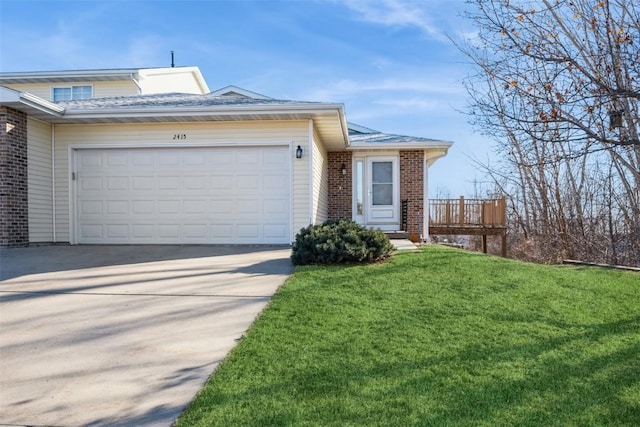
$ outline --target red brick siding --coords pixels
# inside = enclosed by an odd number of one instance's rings
[[[400,200],[408,200],[408,205],[407,232],[410,234],[418,234],[419,232],[424,235],[423,225],[424,191],[424,155],[423,151],[413,150],[415,151],[400,151]]]
[[[328,152],[328,181],[329,185],[328,198],[328,218],[333,220],[342,219],[352,219],[352,152],[343,151],[341,152]],[[347,171],[346,175],[342,175],[343,164]]]
[[[27,118],[26,114],[8,107],[0,107],[0,246],[27,246],[29,242],[28,220],[27,145]]]

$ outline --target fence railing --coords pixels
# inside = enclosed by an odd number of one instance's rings
[[[506,227],[506,206],[505,199],[466,199],[460,196],[460,199],[431,199],[429,202],[429,226],[466,227]]]

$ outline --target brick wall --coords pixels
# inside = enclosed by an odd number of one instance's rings
[[[27,246],[29,241],[28,221],[27,144],[27,116],[23,113],[8,107],[0,107],[0,246],[10,247],[21,246]]]
[[[424,201],[424,155],[423,151],[413,150],[415,151],[400,151],[400,200],[408,200],[407,233],[417,235],[419,231],[424,235],[424,230],[422,230]],[[419,219],[420,217],[420,226],[418,226]]]
[[[352,153],[347,151],[339,152],[328,152],[328,180],[329,184],[328,219],[352,219]],[[343,164],[347,171],[346,175],[342,175]]]

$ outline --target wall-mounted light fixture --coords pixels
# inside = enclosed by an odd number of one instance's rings
[[[297,159],[301,159],[302,158],[303,150],[299,144],[296,150],[296,157]]]
[[[344,163],[341,165],[341,169],[342,175],[346,175],[347,173],[346,165]]]

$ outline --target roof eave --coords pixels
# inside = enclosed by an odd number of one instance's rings
[[[343,147],[349,147],[348,131],[343,104],[306,104],[251,105],[239,105],[233,106],[225,105],[204,107],[158,108],[104,108],[92,110],[67,108],[63,115],[51,121],[58,124],[67,123],[105,123],[109,122],[130,123],[150,122],[162,120],[180,122],[210,120],[230,121],[259,120],[298,120],[311,119],[315,121],[327,120],[332,121],[335,132],[332,131],[332,144],[339,144]]]
[[[91,81],[102,81],[129,80],[132,74],[134,75],[138,73],[139,69],[117,69],[113,70],[88,70],[66,71],[34,72],[0,73],[0,83],[11,84],[32,83],[37,82],[46,83],[50,83],[74,81],[78,82]]]
[[[355,151],[362,150],[435,150],[448,150],[454,143],[450,141],[430,141],[428,142],[398,143],[352,143],[347,149]]]
[[[78,109],[67,108],[65,115],[65,119],[82,118],[125,118],[129,116],[141,117],[145,116],[150,117],[171,117],[225,115],[234,115],[240,113],[256,114],[293,113],[300,114],[325,113],[334,110],[341,109],[342,105],[332,104],[311,105],[307,104],[289,104],[283,105],[281,104],[276,106],[272,105],[264,105],[260,106],[252,105],[230,105],[187,107],[172,107],[114,108]]]
[[[64,113],[65,109],[58,105],[38,97],[30,93],[17,91],[0,85],[0,104],[22,111],[32,116],[40,118],[55,117],[62,117]]]

